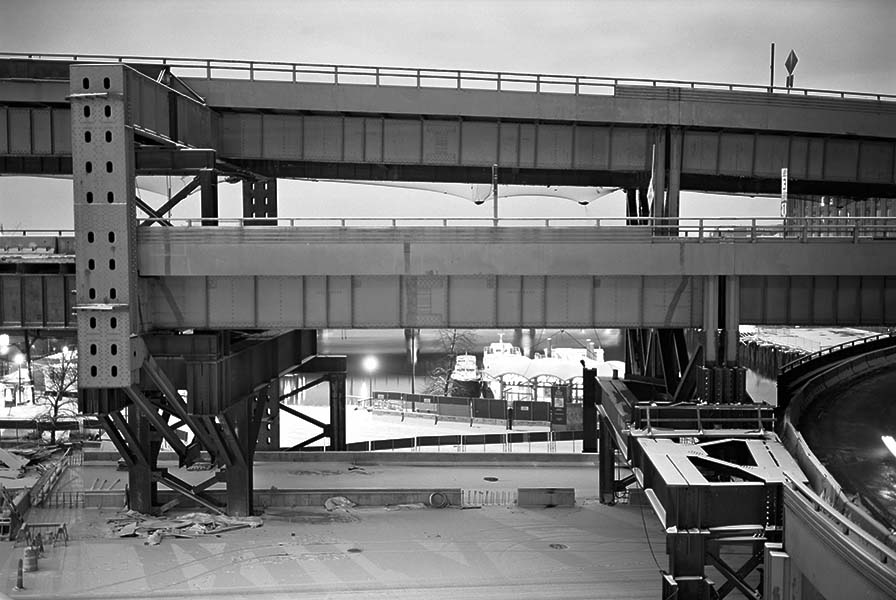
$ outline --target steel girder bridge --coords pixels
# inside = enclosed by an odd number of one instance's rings
[[[496,169],[502,183],[626,186],[628,225],[649,235],[627,248],[643,248],[657,236],[679,238],[683,225],[678,219],[680,190],[776,192],[781,166],[790,168],[794,193],[828,193],[863,198],[896,196],[896,105],[891,97],[806,90],[791,91],[693,82],[653,82],[513,74],[177,60],[5,56],[0,62],[1,172],[23,174],[70,174],[74,177],[76,318],[79,339],[81,411],[97,414],[129,466],[132,508],[151,511],[159,482],[212,509],[243,515],[252,511],[252,459],[268,413],[280,402],[277,377],[296,370],[322,374],[315,382],[331,386],[331,424],[320,424],[335,450],[344,448],[344,358],[317,355],[313,327],[331,323],[331,281],[324,276],[322,294],[312,294],[310,328],[284,331],[260,319],[243,326],[210,317],[189,334],[185,319],[157,329],[147,313],[147,277],[202,277],[206,300],[214,303],[211,281],[221,273],[169,270],[150,276],[146,251],[164,214],[196,189],[201,195],[201,226],[219,226],[216,183],[220,175],[243,181],[244,216],[254,227],[278,224],[277,177],[487,182]],[[813,249],[792,269],[779,249],[774,274],[743,272],[743,264],[770,259],[761,246],[708,267],[705,249],[673,269],[678,297],[699,298],[680,312],[654,307],[666,320],[638,317],[628,335],[629,383],[600,382],[608,398],[631,396],[616,413],[602,409],[604,457],[629,446],[620,431],[647,430],[631,452],[658,515],[671,527],[669,587],[688,597],[706,597],[711,587],[701,569],[708,556],[729,581],[723,589],[741,588],[759,558],[735,570],[720,559],[719,544],[763,542],[756,526],[773,535],[774,485],[795,472],[774,441],[762,435],[772,428],[770,408],[729,405],[743,399],[743,376],[733,351],[745,290],[755,285],[764,299],[745,310],[775,312],[775,290],[786,289],[788,311],[837,319],[852,306],[864,307],[867,319],[885,321],[892,312],[891,272],[879,260],[885,242],[861,224],[846,247],[861,272],[808,267],[823,254]],[[452,283],[466,294],[493,287],[495,315],[511,304],[525,318],[526,271],[511,275],[521,291],[516,304],[499,279],[470,284],[468,266],[445,272],[445,301],[450,308]],[[192,487],[156,466],[162,439],[189,465],[205,450],[220,470],[204,483]],[[193,182],[159,208],[136,198],[136,174],[194,174]],[[589,312],[551,310],[548,300],[553,280],[541,285],[543,321],[597,322],[595,280],[590,279]],[[408,299],[406,273],[385,273],[373,289]],[[638,406],[636,395],[660,401],[701,399],[717,406]],[[219,480],[227,484],[227,506],[217,506],[203,492]],[[701,326],[704,342],[696,352],[685,345],[682,327]],[[513,251],[512,244],[496,255],[487,277],[501,277],[500,265]],[[684,458],[680,441],[701,439],[700,456]],[[718,499],[752,497],[743,515]],[[586,235],[561,259],[570,261],[594,241]],[[620,487],[603,465],[605,501]],[[736,487],[706,491],[700,480],[738,482]],[[775,276],[805,278],[810,287],[768,281]],[[414,239],[401,239],[407,270],[426,266],[407,261]],[[652,169],[657,202],[644,201]],[[658,423],[671,424],[669,435],[653,435]],[[455,232],[441,241],[452,245],[468,234]],[[401,311],[398,326],[419,325]],[[676,469],[648,468],[669,459]],[[302,81],[308,76],[333,79],[322,83]],[[507,235],[496,221],[492,236]],[[639,298],[650,298],[641,278]],[[626,287],[621,273],[612,287]],[[719,498],[702,505],[706,492]],[[150,218],[139,224],[138,208]]]

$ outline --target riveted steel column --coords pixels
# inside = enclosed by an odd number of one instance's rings
[[[651,216],[658,217],[663,217],[667,215],[666,208],[666,198],[665,194],[666,186],[666,169],[665,165],[666,161],[666,128],[662,127],[655,130],[654,143],[653,185],[654,199]]]
[[[239,451],[243,460],[236,459],[226,470],[227,504],[227,514],[235,516],[247,516],[253,514],[253,492],[254,470],[253,465],[255,441],[251,439],[253,413],[252,409],[253,405],[248,399],[237,403],[227,412],[231,419]],[[229,427],[225,422],[222,427]]]
[[[597,382],[597,370],[584,368],[583,375],[583,453],[596,453],[598,450],[598,438],[597,431],[598,427],[597,414],[598,391]]]
[[[677,227],[680,210],[679,193],[680,195],[680,180],[682,164],[682,157],[683,135],[680,127],[669,127],[669,165],[668,188],[666,203],[666,216],[670,218],[670,225],[675,228],[674,232],[677,233]]]
[[[139,379],[139,361],[132,354],[130,336],[141,331],[137,310],[136,231],[133,130],[131,126],[128,93],[128,69],[122,65],[71,65],[70,70],[70,86],[77,291],[77,310],[79,349],[79,388],[121,388],[130,386]]]
[[[724,361],[727,366],[737,366],[737,352],[739,341],[739,328],[740,302],[739,277],[735,275],[726,275],[725,280],[726,291],[725,294],[725,320],[723,325],[725,332]]]
[[[705,359],[705,365],[710,366],[715,365],[718,360],[718,334],[719,286],[718,276],[706,276],[704,279],[704,311],[703,320]]]
[[[277,209],[277,179],[261,179],[259,180],[243,180],[243,217],[252,220],[251,225],[276,225]]]
[[[136,464],[128,467],[128,503],[130,509],[146,514],[150,514],[157,503],[158,484],[153,477],[161,444],[160,435],[152,430],[150,422],[137,407],[132,405],[128,410],[128,417],[127,422],[134,439],[130,440],[146,452],[148,462]]]
[[[218,187],[216,174],[212,170],[203,171],[199,174],[201,201],[201,216],[203,226],[214,226],[218,224],[217,220],[219,207],[218,202]]]
[[[346,447],[346,377],[344,373],[332,373],[328,375],[330,402],[330,451],[344,451]]]
[[[283,392],[281,388],[281,379],[278,379],[268,387],[259,429],[256,450],[273,451],[279,450],[280,446],[280,438],[279,399]]]
[[[599,414],[599,451],[598,462],[599,470],[598,474],[599,482],[599,496],[601,504],[615,504],[615,451],[609,419],[602,414]]]

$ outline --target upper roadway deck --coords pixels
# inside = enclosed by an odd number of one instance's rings
[[[668,190],[674,195],[680,190],[777,192],[782,166],[789,169],[792,192],[856,196],[896,196],[896,98],[885,95],[711,83],[509,73],[133,57],[77,57],[77,61],[124,61],[155,78],[166,68],[180,77],[167,80],[182,93],[172,110],[167,97],[139,92],[129,100],[145,126],[137,135],[154,144],[154,134],[171,137],[189,146],[214,148],[219,168],[241,168],[262,176],[433,181],[490,181],[492,164],[499,164],[501,183],[647,186],[655,146],[659,163],[668,166]],[[68,65],[74,57],[0,54],[0,148],[0,172],[70,172],[71,145],[68,109]],[[137,171],[151,172],[164,166],[138,154]],[[199,96],[212,111],[202,115],[189,105]]]
[[[873,325],[889,322],[896,313],[896,275],[892,262],[882,259],[895,245],[893,220],[877,218],[837,219],[792,219],[787,226],[755,220],[681,220],[677,236],[655,225],[623,226],[625,219],[559,220],[541,223],[508,219],[481,222],[408,220],[339,220],[280,219],[281,226],[248,227],[245,220],[218,219],[219,227],[199,227],[200,220],[174,221],[179,227],[138,227],[137,258],[144,323],[147,328],[311,327],[334,328],[466,327],[479,328],[517,327],[522,323],[539,327],[702,327],[705,306],[704,289],[707,279],[726,274],[738,291],[740,324]],[[0,277],[0,322],[6,327],[59,327],[71,322],[66,310],[74,278],[70,243],[54,238],[6,236],[0,238],[6,245],[7,276]],[[51,273],[46,266],[54,261],[63,264]]]

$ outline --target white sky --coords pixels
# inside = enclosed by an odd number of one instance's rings
[[[797,86],[896,94],[896,3],[887,0],[843,1],[577,1],[419,0],[404,2],[194,0],[190,1],[3,0],[0,4],[0,52],[81,53],[243,59],[373,65],[496,70],[767,84],[769,79],[769,44],[776,42],[776,84],[784,84],[783,60],[792,47],[800,57],[795,76]],[[280,186],[280,205],[283,216],[317,215],[374,216],[491,216],[491,208],[440,195],[348,185],[289,182]],[[7,228],[71,227],[71,182],[29,178],[1,178],[0,183],[0,224]],[[624,213],[620,193],[585,208],[568,201],[510,200],[501,204],[501,216],[529,215],[590,216]],[[744,214],[740,200],[713,199],[685,194],[682,214]],[[237,214],[238,185],[222,188],[223,214]],[[750,214],[774,216],[779,208],[774,198],[751,202]],[[196,200],[184,209],[197,216]]]

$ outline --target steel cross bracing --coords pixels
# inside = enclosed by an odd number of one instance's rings
[[[100,414],[101,422],[129,467],[129,501],[131,508],[145,512],[154,510],[159,482],[209,509],[247,515],[253,511],[252,461],[269,395],[278,396],[277,379],[316,353],[315,332],[292,331],[250,335],[239,339],[230,334],[146,337],[146,324],[140,312],[137,287],[137,205],[154,218],[190,192],[183,192],[158,211],[142,204],[134,190],[136,135],[168,153],[165,168],[174,168],[179,153],[192,151],[185,144],[209,142],[212,115],[205,105],[123,65],[73,65],[70,70],[75,211],[75,263],[78,274],[76,311],[80,349],[79,390],[81,412]],[[218,471],[200,485],[189,485],[157,464],[162,440],[176,453],[180,467],[193,465],[204,450]],[[222,506],[205,493],[218,480],[226,483],[226,503]],[[344,405],[344,379],[337,374],[331,395]],[[155,359],[179,347],[178,358]],[[328,364],[344,373],[344,360]],[[187,187],[200,188],[203,179],[196,179]],[[337,437],[344,443],[344,422]]]

